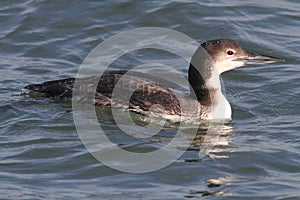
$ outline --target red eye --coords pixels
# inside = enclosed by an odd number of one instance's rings
[[[227,55],[233,55],[235,53],[231,50],[229,50],[225,53],[227,53]]]

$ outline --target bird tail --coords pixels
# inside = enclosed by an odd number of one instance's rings
[[[24,88],[32,91],[41,92],[42,90],[42,84],[31,84],[24,87]]]

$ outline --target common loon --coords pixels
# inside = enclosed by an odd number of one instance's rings
[[[84,98],[84,94],[89,91],[89,85],[95,81],[99,80],[94,98],[92,102],[97,105],[116,107],[121,107],[137,113],[146,115],[150,112],[173,121],[180,121],[180,117],[190,118],[204,120],[227,119],[231,119],[231,107],[221,90],[221,86],[219,77],[221,73],[249,64],[259,64],[277,62],[282,61],[282,59],[268,56],[254,54],[247,52],[240,47],[236,41],[229,39],[220,39],[207,41],[201,44],[192,57],[188,71],[188,79],[190,86],[190,95],[184,95],[177,94],[171,89],[175,87],[171,82],[160,79],[153,76],[137,72],[131,73],[126,73],[126,71],[112,71],[104,73],[100,79],[96,77],[90,77],[78,79],[80,86],[79,90],[83,93],[79,95],[78,101],[89,101]],[[25,87],[27,89],[42,93],[47,97],[52,97],[60,99],[71,99],[73,94],[73,98],[77,98],[73,93],[73,89],[76,78],[68,78],[59,80],[50,81],[39,84],[32,84]],[[118,81],[121,88],[121,93],[117,96],[122,99],[122,95],[126,93],[132,93],[129,102],[116,102],[112,100],[112,93]],[[203,59],[203,48],[208,54],[211,59]]]

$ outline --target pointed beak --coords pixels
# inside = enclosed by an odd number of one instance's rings
[[[281,62],[285,61],[284,59],[268,56],[255,54],[251,53],[248,53],[248,55],[239,58],[236,60],[243,61],[244,61],[246,65],[247,64],[264,64],[268,63]]]

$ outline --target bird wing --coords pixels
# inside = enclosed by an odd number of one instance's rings
[[[96,87],[95,97],[94,101],[95,105],[116,106],[118,104],[133,110],[141,110],[148,111],[154,105],[161,105],[154,108],[157,110],[164,111],[170,114],[180,114],[180,105],[177,96],[173,91],[153,81],[157,81],[168,86],[178,89],[181,87],[169,81],[138,72],[128,73],[125,71],[112,71],[102,75],[99,81],[99,77],[89,77],[77,79],[73,78],[70,78],[58,80],[48,81],[41,84],[32,84],[25,87],[27,89],[37,92],[42,93],[47,97],[53,97],[59,99],[70,99],[74,96],[73,92],[75,81],[77,86],[76,97],[78,102],[86,102],[90,101],[86,98],[90,92],[95,92],[92,88]],[[92,87],[93,84],[98,81],[97,86]],[[111,98],[114,93],[114,99]]]

